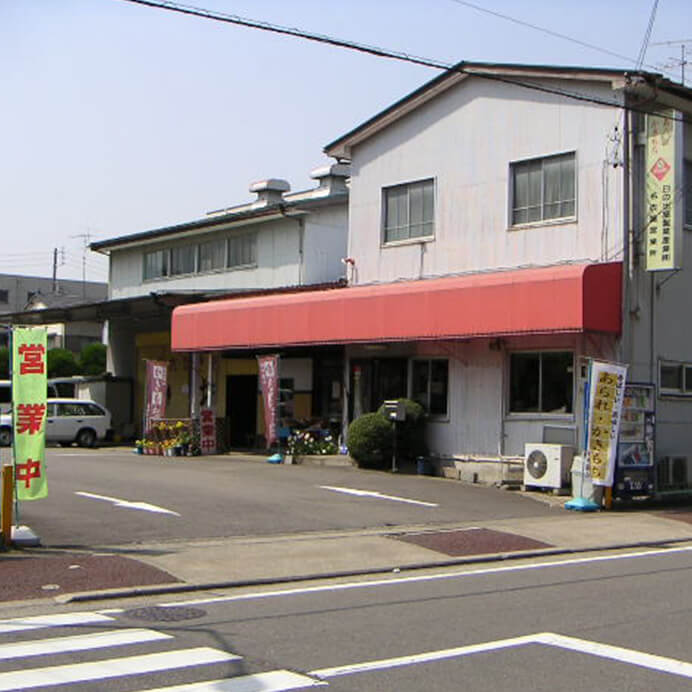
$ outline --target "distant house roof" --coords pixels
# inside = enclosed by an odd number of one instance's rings
[[[407,95],[324,147],[325,153],[339,160],[350,160],[352,146],[360,143],[440,94],[472,76],[480,77],[527,88],[543,89],[538,83],[527,81],[533,79],[554,79],[610,82],[614,88],[632,87],[636,85],[653,87],[659,92],[665,92],[672,96],[688,100],[692,98],[692,89],[664,78],[661,74],[641,71],[601,68],[476,62],[462,61]]]
[[[62,308],[73,307],[94,302],[93,297],[86,297],[72,294],[48,293],[36,292],[31,295],[25,306],[25,310],[34,310],[50,308]]]

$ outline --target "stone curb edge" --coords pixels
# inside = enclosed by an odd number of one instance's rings
[[[429,562],[408,563],[386,568],[382,567],[288,576],[216,582],[172,584],[168,585],[146,586],[73,593],[54,597],[53,601],[60,604],[80,603],[93,601],[194,592],[289,583],[363,576],[455,566],[509,561],[536,557],[565,555],[637,548],[657,547],[691,542],[690,537],[665,539],[579,548],[552,548],[475,556]]]

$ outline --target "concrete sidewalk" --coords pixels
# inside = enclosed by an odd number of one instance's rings
[[[692,509],[659,509],[652,511],[601,512],[592,514],[572,513],[556,506],[554,516],[445,526],[414,526],[380,529],[256,537],[239,537],[188,542],[171,542],[104,547],[103,551],[131,558],[169,574],[180,581],[175,584],[119,589],[57,596],[61,602],[93,600],[106,597],[187,591],[255,584],[357,575],[532,556],[692,542]],[[460,553],[451,554],[424,547],[427,537],[451,544],[458,536],[474,538]],[[493,552],[498,539],[510,549]],[[526,549],[527,538],[544,544]],[[410,538],[424,543],[420,545],[410,542]]]

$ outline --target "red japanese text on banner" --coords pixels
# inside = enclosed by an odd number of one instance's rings
[[[14,457],[17,500],[32,500],[46,497],[48,492],[45,465],[45,427],[47,404],[47,367],[46,363],[47,341],[45,328],[23,328],[15,327],[12,331],[12,394]]]
[[[264,409],[264,418],[266,445],[268,449],[277,439],[277,419],[278,397],[278,376],[279,356],[275,354],[266,356],[258,356],[259,378],[263,397]]]
[[[202,455],[216,454],[217,450],[216,439],[216,422],[214,409],[210,408],[202,408],[200,414],[200,447]]]
[[[613,363],[592,361],[590,372],[589,406],[588,411],[588,456],[593,484],[610,487],[613,483],[621,414],[627,371],[627,366]]]
[[[167,363],[147,360],[146,363],[146,385],[145,400],[146,404],[144,432],[148,432],[151,426],[152,419],[165,418],[167,387]]]

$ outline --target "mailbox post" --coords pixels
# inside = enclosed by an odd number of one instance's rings
[[[398,436],[397,423],[406,419],[406,409],[403,401],[399,400],[384,400],[384,406],[385,414],[388,420],[392,421],[393,425],[393,444],[392,467],[392,472],[397,472],[397,438]]]

